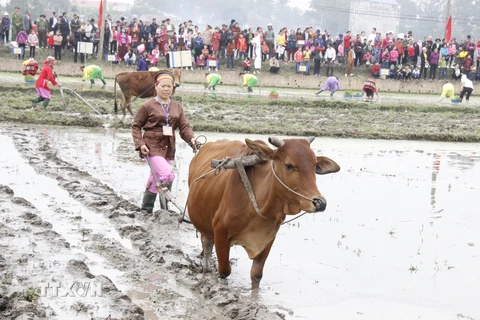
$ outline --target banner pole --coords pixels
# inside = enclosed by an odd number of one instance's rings
[[[97,24],[100,29],[100,37],[98,45],[99,46],[98,50],[100,51],[100,60],[103,60],[103,51],[105,27],[104,25],[105,15],[106,4],[106,0],[99,0],[104,3],[102,3],[102,9],[100,13],[101,17],[100,17],[102,21],[98,21]]]

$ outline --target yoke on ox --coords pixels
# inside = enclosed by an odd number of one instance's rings
[[[150,71],[122,72],[116,75],[114,86],[114,95],[115,99],[114,106],[114,113],[117,114],[118,110],[116,90],[117,90],[117,82],[122,92],[122,98],[121,107],[123,114],[123,120],[126,116],[126,107],[133,118],[133,113],[130,105],[138,98],[148,98],[156,96],[155,83],[155,78],[158,73],[164,71],[168,71],[173,74],[174,82],[174,86],[172,95],[175,94],[175,88],[180,86],[181,72],[179,69],[166,69],[168,70]],[[136,97],[132,102],[131,100],[132,95]]]
[[[287,139],[269,138],[269,142],[278,149],[272,149],[263,141],[246,139],[246,144],[240,141],[222,140],[205,144],[191,162],[189,172],[188,212],[192,223],[200,233],[204,256],[204,270],[209,270],[209,261],[214,244],[218,261],[218,270],[220,277],[225,278],[231,274],[229,259],[230,246],[241,245],[253,261],[251,271],[252,288],[258,288],[263,274],[264,265],[281,224],[285,221],[287,215],[296,215],[302,210],[312,213],[326,210],[326,200],[317,188],[315,174],[325,174],[337,172],[341,169],[333,160],[322,156],[316,157],[309,145],[314,139]],[[249,181],[243,184],[241,174],[242,169],[221,171],[218,175],[211,174],[201,178],[210,168],[212,159],[225,159],[228,158],[241,158],[245,165],[244,172]],[[228,161],[223,168],[235,168]],[[247,189],[251,190],[250,195]]]

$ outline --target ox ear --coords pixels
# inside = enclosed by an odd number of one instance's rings
[[[338,172],[340,170],[340,166],[334,161],[327,157],[322,156],[318,156],[317,159],[316,170],[316,174],[322,175],[332,173]]]
[[[260,140],[256,140],[254,141],[249,139],[245,139],[246,144],[251,150],[251,151],[261,159],[265,161],[271,159],[275,151],[270,148],[264,141]]]

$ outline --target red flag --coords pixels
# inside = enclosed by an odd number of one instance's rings
[[[100,0],[99,11],[98,24],[98,28],[102,28],[101,27],[103,20],[103,0]]]
[[[445,40],[447,43],[450,42],[452,35],[452,18],[451,14],[448,18],[445,29]]]

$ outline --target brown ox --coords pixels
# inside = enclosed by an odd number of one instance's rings
[[[116,89],[118,83],[122,92],[122,99],[121,106],[123,114],[124,119],[126,115],[126,109],[127,107],[129,112],[133,118],[133,113],[131,107],[131,97],[134,96],[140,98],[149,98],[156,95],[155,86],[155,76],[161,71],[165,71],[164,69],[159,71],[148,71],[124,72],[117,74],[115,78],[114,93],[115,98],[114,109],[116,115],[118,111]],[[173,94],[175,93],[175,88],[180,86],[181,71],[177,68],[172,70],[165,70],[172,73],[174,77],[174,82],[175,82]]]
[[[189,172],[188,213],[193,224],[200,233],[204,256],[204,270],[209,270],[209,260],[214,244],[218,261],[218,270],[220,277],[225,278],[231,273],[229,258],[230,247],[234,245],[242,245],[253,262],[250,275],[253,288],[258,288],[263,274],[264,265],[281,224],[286,219],[286,215],[296,215],[302,210],[312,213],[326,210],[326,201],[316,186],[316,174],[325,174],[337,172],[341,169],[333,160],[322,156],[316,157],[307,139],[287,139],[269,138],[269,142],[278,148],[273,150],[263,141],[246,139],[246,144],[240,141],[223,140],[205,144],[191,162]],[[245,168],[260,211],[260,216],[255,210],[238,171],[234,169],[223,171],[218,175],[211,174],[199,178],[211,169],[211,159],[218,159],[243,157],[256,154],[258,160],[255,165]]]

